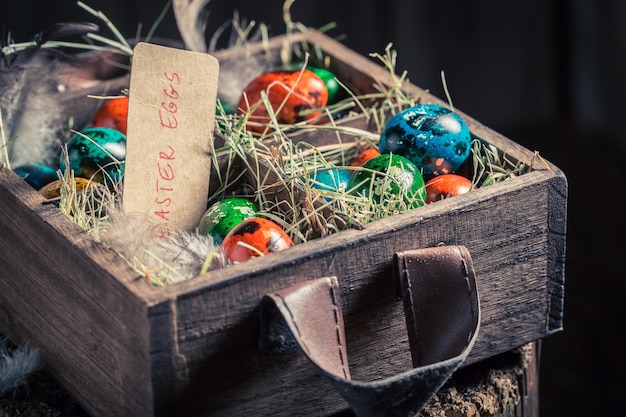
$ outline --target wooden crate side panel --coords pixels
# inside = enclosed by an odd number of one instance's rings
[[[149,312],[150,353],[151,359],[151,372],[154,400],[154,416],[161,417],[166,417],[178,415],[176,402],[178,398],[177,387],[187,382],[189,378],[184,374],[177,374],[178,369],[185,369],[185,367],[175,367],[176,361],[179,357],[176,350],[176,340],[172,336],[177,333],[175,319],[175,304],[169,300],[165,301],[150,307]]]
[[[359,54],[328,36],[320,32],[314,31],[310,31],[305,34],[308,41],[320,49],[328,60],[330,69],[341,83],[345,85],[354,95],[361,95],[377,93],[381,91],[376,88],[374,84],[391,86],[391,73],[378,62],[377,63],[372,59]]]
[[[46,366],[54,377],[94,416],[150,416],[152,412],[152,396],[150,376],[145,303],[130,292],[124,283],[100,266],[107,264],[122,277],[129,276],[128,270],[124,275],[122,266],[116,267],[117,258],[94,242],[55,207],[41,204],[42,198],[23,181],[5,168],[0,168],[0,212],[4,214],[1,222],[0,259],[0,331],[18,340],[26,340],[39,349]]]
[[[200,282],[189,282],[185,290],[176,293],[176,351],[189,371],[188,384],[180,403],[192,405],[185,415],[212,415],[252,414],[291,415],[312,412],[320,407],[318,402],[308,403],[310,396],[320,394],[331,409],[338,410],[345,405],[303,360],[287,356],[275,357],[263,356],[258,350],[258,303],[263,294],[283,288],[303,280],[328,275],[338,275],[341,284],[351,370],[354,379],[376,379],[409,369],[411,365],[402,306],[395,296],[391,275],[391,261],[394,252],[441,244],[466,244],[474,260],[482,306],[481,332],[467,363],[472,363],[548,335],[547,331],[549,251],[553,230],[547,211],[552,174],[546,171],[527,174],[510,183],[492,186],[476,191],[470,196],[451,199],[402,215],[372,224],[362,231],[351,230],[292,248],[288,251],[211,273],[215,284],[191,289]],[[297,381],[299,396],[289,389],[293,381]]]
[[[548,294],[550,298],[549,305],[547,328],[548,332],[555,332],[563,329],[565,290],[566,235],[567,215],[567,203],[568,187],[566,177],[562,175],[556,177],[549,183],[552,189],[549,194],[548,206],[549,210],[550,240],[548,244]]]

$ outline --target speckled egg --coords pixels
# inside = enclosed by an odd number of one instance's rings
[[[279,225],[268,219],[257,217],[253,217],[242,221],[239,225],[232,229],[224,239],[221,245],[222,252],[227,260],[231,262],[242,262],[254,257],[263,256],[268,254],[280,252],[294,245],[293,241]]]
[[[57,170],[47,165],[36,163],[31,164],[26,164],[12,168],[17,175],[23,179],[34,188],[38,190],[44,186],[58,179]]]
[[[328,91],[328,95],[327,104],[333,104],[337,102],[339,97],[340,89],[339,83],[336,78],[334,73],[326,69],[312,66],[307,66],[306,68],[312,71],[321,78],[324,82],[326,86]]]
[[[415,208],[424,204],[426,197],[424,180],[417,166],[408,159],[400,155],[385,153],[370,160],[363,165],[363,169],[354,171],[349,187],[352,193],[364,196],[368,196],[379,203],[385,203],[397,200],[399,206],[400,201],[404,202],[407,208]]]
[[[321,112],[314,109],[321,109],[326,106],[328,98],[328,90],[323,80],[312,71],[304,69],[303,71],[282,70],[267,72],[254,79],[244,90],[240,99],[238,107],[239,114],[244,114],[251,110],[249,122],[246,126],[248,130],[263,133],[271,122],[268,111],[261,99],[261,92],[265,92],[272,109],[276,116],[278,122],[282,124],[292,124],[320,116]]]
[[[104,127],[92,127],[84,130],[79,134],[75,134],[67,144],[69,168],[74,171],[75,176],[92,179],[97,182],[117,182],[123,177],[125,156],[126,156],[126,136],[118,130]],[[64,154],[60,158],[60,164],[61,170],[66,170]]]
[[[471,136],[468,126],[458,114],[440,105],[434,104],[422,104],[407,109],[393,116],[386,125],[381,137],[379,145],[381,153],[391,152],[407,157],[421,169],[425,178],[429,179],[436,175],[454,173],[468,158],[471,152]]]
[[[199,233],[206,236],[211,236],[216,244],[220,244],[226,236],[231,230],[245,219],[253,217],[257,214],[259,209],[255,203],[248,199],[239,197],[229,197],[212,204],[206,211],[199,222],[198,229]]]
[[[328,191],[341,193],[347,191],[351,178],[351,174],[347,169],[329,168],[319,168],[310,174],[309,175],[309,180],[308,184],[313,188],[323,191]]]
[[[460,175],[454,174],[443,174],[432,178],[426,182],[426,202],[430,203],[454,196],[466,193],[472,190],[473,186],[471,180]]]
[[[118,130],[126,135],[127,133],[128,105],[129,100],[127,95],[122,97],[117,97],[104,100],[104,101],[97,111],[93,118],[91,123],[93,127],[106,127]]]

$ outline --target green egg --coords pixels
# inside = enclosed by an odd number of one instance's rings
[[[198,228],[199,233],[206,236],[212,236],[216,244],[220,244],[228,233],[237,225],[247,218],[254,217],[259,210],[255,203],[245,198],[237,197],[230,197],[219,201],[210,206],[204,214],[199,223]]]
[[[392,208],[399,208],[403,206],[408,209],[416,208],[425,204],[426,198],[425,183],[422,175],[416,165],[405,157],[389,153],[385,153],[370,160],[363,165],[364,169],[355,171],[349,185],[350,192],[357,195],[368,197],[380,204],[393,204]]]

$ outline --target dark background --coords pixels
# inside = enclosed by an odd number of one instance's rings
[[[569,198],[565,318],[565,331],[543,340],[540,387],[542,416],[620,415],[623,392],[622,376],[626,368],[626,345],[623,334],[626,287],[622,270],[625,225],[623,203],[626,192],[621,165],[626,154],[626,139],[623,134],[626,63],[626,1],[563,0],[489,1],[362,0],[355,2],[337,0],[297,1],[291,9],[293,19],[315,28],[334,21],[338,26],[329,33],[362,55],[381,51],[391,42],[398,53],[398,71],[407,70],[411,82],[445,99],[440,74],[443,69],[455,107],[531,150],[535,150],[562,169],[569,179]],[[4,0],[0,10],[0,27],[4,36],[10,31],[16,41],[27,40],[50,23],[61,21],[96,20],[70,1]],[[86,3],[104,12],[126,36],[133,37],[141,21],[144,35],[166,4],[163,0],[91,0]],[[238,9],[240,16],[270,25],[270,34],[283,34],[282,0],[262,1],[212,0],[207,33],[211,33]],[[179,38],[171,10],[155,35]]]

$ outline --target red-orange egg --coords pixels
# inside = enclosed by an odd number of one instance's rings
[[[226,236],[221,244],[221,250],[227,260],[231,262],[242,262],[254,257],[261,256],[282,251],[294,245],[293,241],[279,225],[272,221],[264,218],[252,217],[243,221],[233,228]]]
[[[106,99],[96,113],[93,118],[91,123],[93,127],[106,127],[115,129],[127,135],[128,102],[128,96],[122,96],[124,97]]]
[[[354,160],[352,161],[351,166],[359,167],[362,166],[371,159],[381,155],[380,151],[371,147],[360,152]]]
[[[450,197],[466,193],[472,190],[472,183],[468,178],[455,174],[443,174],[434,177],[425,183],[427,196],[425,202],[430,203]]]
[[[281,70],[266,72],[253,80],[244,90],[240,99],[238,107],[238,114],[245,114],[252,110],[249,121],[254,123],[247,124],[247,130],[263,133],[271,122],[268,110],[261,100],[261,92],[265,92],[269,102],[278,122],[282,124],[292,124],[317,117],[321,114],[321,109],[326,106],[328,98],[328,90],[323,80],[313,72],[306,69],[302,71]]]

